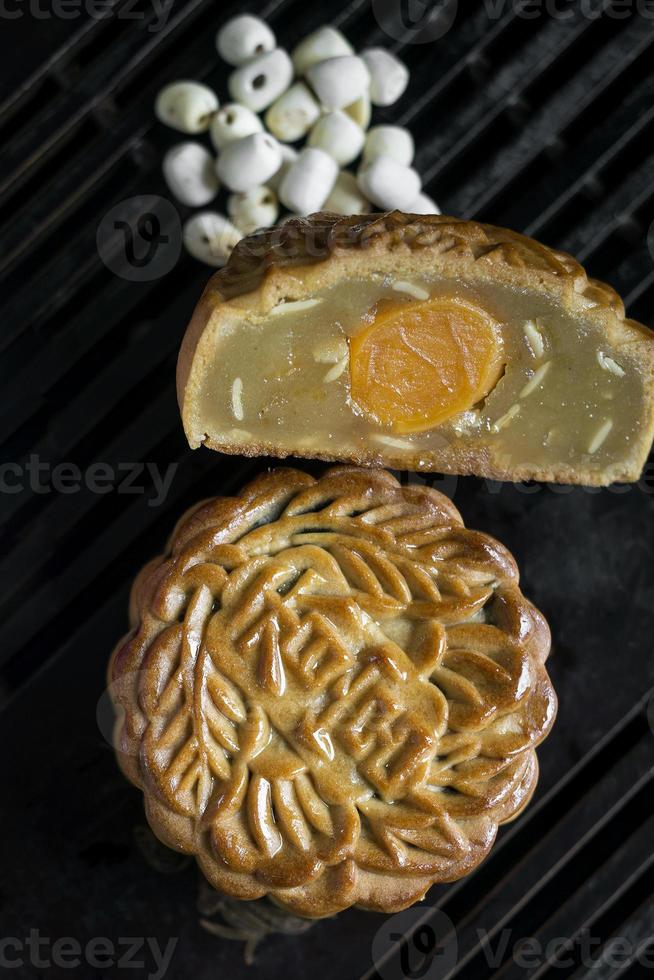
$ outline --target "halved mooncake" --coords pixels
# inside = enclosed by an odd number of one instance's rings
[[[176,526],[167,553],[144,567],[132,590],[131,631],[115,650],[110,667],[111,690],[120,709],[115,742],[123,771],[144,793],[148,819],[155,833],[174,848],[194,855],[213,887],[240,900],[268,897],[301,916],[319,917],[356,905],[389,913],[418,901],[433,883],[456,880],[480,863],[491,847],[499,824],[515,817],[528,803],[539,775],[535,749],[553,724],[557,702],[544,665],[551,644],[547,623],[520,592],[517,566],[508,551],[490,537],[467,529],[450,500],[427,486],[402,486],[386,471],[343,468],[329,470],[319,481],[297,470],[280,470],[261,476],[235,497],[210,500],[189,511]]]
[[[178,363],[178,395],[189,444],[248,455],[303,456],[417,470],[475,474],[511,480],[534,479],[601,485],[639,478],[654,435],[654,333],[624,315],[623,304],[611,287],[590,279],[572,258],[511,231],[437,215],[419,216],[395,213],[347,218],[318,214],[248,238],[237,246],[227,266],[212,278],[187,329]]]

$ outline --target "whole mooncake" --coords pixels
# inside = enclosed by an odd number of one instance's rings
[[[591,279],[573,258],[507,229],[435,215],[392,214],[347,217],[319,214],[249,237],[237,246],[227,266],[212,278],[196,310],[181,347],[178,370],[178,396],[189,444],[248,455],[303,456],[414,470],[474,474],[508,480],[535,479],[595,485],[638,480],[654,435],[654,333],[626,318],[623,303],[611,287]]]
[[[134,584],[131,607],[132,630],[113,653],[109,678],[119,713],[115,743],[124,773],[143,790],[148,820],[161,841],[196,857],[208,881],[221,892],[242,900],[266,896],[299,915],[318,918],[355,905],[388,913],[421,899],[432,884],[457,879],[478,865],[490,849],[499,825],[515,817],[528,802],[538,780],[535,748],[552,726],[557,702],[544,666],[551,640],[545,620],[522,595],[512,555],[492,538],[467,529],[448,498],[425,486],[402,486],[387,471],[334,468],[319,479],[289,468],[262,475],[234,497],[206,501],[187,513],[175,528],[167,553],[146,566]]]

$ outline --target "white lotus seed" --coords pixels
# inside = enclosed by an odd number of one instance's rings
[[[312,65],[307,72],[307,77],[321,104],[328,109],[339,109],[349,105],[368,92],[370,77],[366,66],[362,59],[354,55],[345,55],[324,60]]]
[[[407,213],[414,214],[440,214],[441,210],[434,200],[422,192],[410,205],[406,207]]]
[[[188,252],[196,258],[210,265],[217,267],[223,266],[226,262],[233,249],[242,236],[238,229],[223,215],[213,212],[199,212],[191,217],[185,224],[183,230],[183,242]]]
[[[279,212],[277,197],[269,187],[264,186],[254,188],[244,193],[232,195],[228,198],[227,204],[228,214],[236,226],[244,235],[248,235],[261,228],[268,228],[276,223]]]
[[[308,140],[309,146],[321,149],[330,154],[340,166],[345,166],[352,162],[361,152],[364,142],[364,132],[347,114],[340,110],[336,110],[321,117],[311,131]]]
[[[273,176],[267,182],[267,186],[278,193],[279,186],[291,165],[294,163],[298,156],[298,151],[288,145],[280,144],[281,160],[281,165]]]
[[[385,210],[399,209],[404,210],[417,198],[421,190],[421,180],[416,171],[399,163],[387,155],[375,158],[371,163],[362,165],[357,176],[359,186],[364,195],[375,204]]]
[[[321,61],[335,57],[353,54],[353,49],[347,40],[338,30],[330,26],[326,25],[319,28],[304,39],[294,49],[291,55],[295,71],[298,76],[304,75],[311,66]]]
[[[367,67],[370,75],[370,96],[373,104],[379,106],[388,106],[397,101],[404,92],[408,84],[409,78],[409,72],[407,68],[394,54],[383,48],[371,48],[363,51],[361,56]]]
[[[351,104],[344,107],[343,111],[363,130],[367,130],[370,124],[372,113],[371,103],[368,93],[366,93]]]
[[[362,193],[353,174],[347,171],[341,171],[338,176],[331,192],[322,207],[324,211],[345,215],[368,213],[371,209],[369,202]]]
[[[379,156],[388,156],[405,166],[410,166],[413,160],[415,150],[413,137],[409,131],[403,127],[391,125],[379,125],[371,128],[365,138],[363,157],[365,162],[370,162]]]
[[[206,205],[217,195],[220,185],[215,169],[215,162],[209,151],[200,143],[188,141],[174,146],[164,156],[162,167],[165,180],[172,193],[182,204],[193,207]]]
[[[276,138],[284,142],[292,142],[305,136],[320,115],[320,107],[307,86],[302,82],[297,82],[279,97],[269,108],[266,113],[265,122],[268,129]]]
[[[229,103],[219,109],[213,118],[210,129],[210,137],[216,149],[220,151],[230,142],[263,131],[263,125],[257,115],[248,108],[237,103]]]
[[[205,132],[209,127],[212,118],[219,106],[218,98],[212,90],[203,84],[191,81],[178,81],[168,85],[159,92],[155,104],[155,114],[160,121],[177,130],[187,134],[194,134]]]
[[[290,166],[279,187],[279,198],[288,209],[297,213],[307,215],[320,210],[332,189],[338,174],[338,167],[335,160],[322,150],[314,148],[305,148],[299,153],[296,161]]]
[[[228,143],[219,156],[216,167],[218,175],[224,184],[231,190],[237,192],[244,192],[263,184],[279,170],[282,160],[280,147],[277,141],[269,133],[255,133],[242,139]]]
[[[271,51],[276,47],[275,35],[269,26],[260,18],[247,14],[231,18],[216,35],[216,46],[219,54],[224,61],[233,66],[240,66],[253,58]]]
[[[231,98],[255,112],[263,111],[289,87],[293,76],[293,67],[287,52],[280,48],[276,49],[252,60],[235,70],[229,77],[228,86]]]

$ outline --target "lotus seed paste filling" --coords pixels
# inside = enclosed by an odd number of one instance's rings
[[[453,444],[472,447],[481,441],[506,466],[528,463],[536,467],[559,463],[603,466],[626,457],[644,413],[643,385],[624,348],[611,348],[591,317],[571,316],[550,297],[497,284],[468,285],[452,280],[415,278],[409,283],[381,275],[365,280],[351,280],[329,287],[308,300],[280,304],[264,317],[255,317],[220,335],[198,406],[211,436],[218,441],[277,445],[283,448],[343,453],[392,448],[418,454]]]

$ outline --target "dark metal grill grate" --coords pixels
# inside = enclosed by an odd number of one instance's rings
[[[32,452],[48,463],[148,462],[179,467],[165,504],[148,508],[151,480],[142,495],[33,493],[3,494],[0,678],[0,718],[12,789],[2,838],[32,841],[21,863],[12,854],[2,860],[0,907],[12,935],[38,925],[52,936],[71,934],[71,920],[100,935],[177,935],[182,945],[168,976],[239,974],[240,951],[209,938],[197,927],[192,871],[167,886],[138,859],[130,832],[140,813],[139,795],[126,789],[93,717],[109,649],[124,629],[128,582],[140,564],[159,549],[181,510],[203,496],[231,491],[265,464],[186,450],[174,395],[174,362],[182,331],[208,273],[185,256],[166,278],[134,285],[112,275],[100,261],[94,244],[98,222],[114,203],[137,194],[167,194],[159,172],[162,151],[175,140],[152,120],[152,102],[162,83],[180,77],[204,78],[224,94],[226,71],[213,54],[213,33],[240,5],[177,0],[164,30],[148,32],[151,7],[140,0],[141,22],[119,18],[120,0],[112,17],[80,26],[52,25],[51,48],[0,106],[0,266],[4,409],[0,422],[3,459],[23,464]],[[541,753],[542,781],[536,802],[516,824],[504,830],[488,861],[474,876],[429,894],[456,926],[459,950],[455,977],[641,977],[636,952],[652,948],[652,732],[645,715],[653,683],[654,587],[651,576],[652,475],[628,494],[544,491],[535,497],[470,479],[457,481],[455,499],[468,522],[498,535],[514,550],[524,570],[524,589],[548,615],[556,638],[552,672],[562,700],[560,722]],[[497,21],[488,18],[489,3],[468,3],[444,38],[432,44],[403,46],[389,42],[364,0],[334,10],[293,0],[274,0],[261,10],[287,47],[327,19],[337,23],[357,46],[380,44],[396,47],[412,70],[411,87],[398,107],[378,113],[378,120],[404,122],[416,135],[418,168],[445,211],[517,227],[573,252],[627,296],[630,314],[647,321],[654,306],[654,271],[647,241],[654,218],[652,72],[654,22],[642,16],[612,17],[624,5],[597,1],[592,19],[573,4],[570,19],[524,19],[510,3]],[[257,968],[262,977],[302,977],[311,961],[321,978],[369,975],[371,942],[382,917],[353,910],[289,942],[271,940]],[[527,970],[512,959],[513,946],[522,936],[570,939],[570,948]],[[598,966],[591,970],[574,943],[586,928],[597,941]],[[488,961],[478,930],[485,930],[494,949],[506,928],[511,940],[495,965]],[[616,968],[609,956],[614,935],[632,942],[632,956]],[[29,893],[30,875],[51,877],[46,895]],[[381,971],[385,979],[399,963],[396,947]]]

